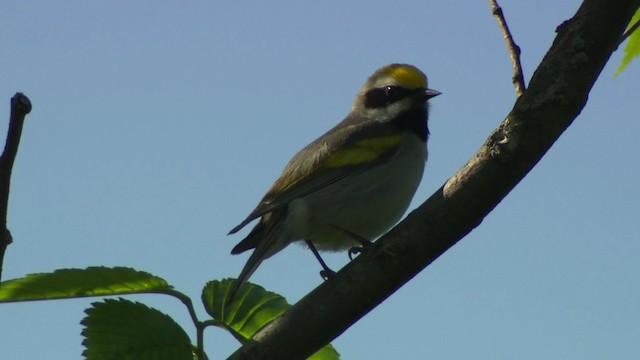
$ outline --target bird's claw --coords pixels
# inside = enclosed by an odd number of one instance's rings
[[[348,250],[348,256],[350,260],[353,260],[357,255],[361,254],[364,250],[364,246],[355,246],[357,247],[353,247]]]
[[[328,268],[320,271],[320,275],[325,281],[335,277],[336,272]]]

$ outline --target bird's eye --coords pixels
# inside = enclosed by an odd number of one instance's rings
[[[407,95],[407,90],[403,88],[396,86],[384,86],[386,87],[371,89],[365,96],[365,106],[370,108],[374,108],[383,107],[395,102],[401,99]]]
[[[393,99],[397,98],[400,93],[400,88],[399,88],[395,86],[388,86],[386,87],[385,88],[385,95],[389,100],[393,101]]]
[[[387,86],[383,89],[385,90],[385,94],[387,105],[400,100],[408,96],[410,92],[408,89],[402,87],[396,86]]]

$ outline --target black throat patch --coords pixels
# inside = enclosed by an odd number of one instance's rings
[[[400,114],[392,123],[395,126],[403,130],[413,131],[419,138],[426,142],[429,135],[428,124],[428,111],[426,105],[424,107],[411,109]]]

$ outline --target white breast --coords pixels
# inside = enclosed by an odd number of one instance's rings
[[[402,144],[395,155],[384,164],[341,180],[305,197],[292,201],[289,207],[289,215],[286,222],[291,234],[291,240],[310,239],[319,250],[337,251],[349,248],[359,244],[339,229],[344,229],[366,239],[373,240],[388,230],[397,223],[407,209],[423,175],[427,155],[426,144],[411,132],[403,135]]]

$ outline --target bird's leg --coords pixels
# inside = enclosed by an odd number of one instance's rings
[[[325,280],[327,280],[331,278],[335,275],[335,271],[332,270],[328,267],[311,241],[307,240],[305,240],[305,241],[307,245],[322,267],[323,269],[324,270],[320,271],[320,276]]]
[[[353,247],[348,250],[348,255],[350,260],[353,260],[354,256],[358,255],[358,254],[362,253],[365,248],[371,246],[373,243],[369,240],[362,237],[361,236],[350,231],[336,226],[337,229],[342,232],[356,242],[360,243],[361,246],[357,246]]]

